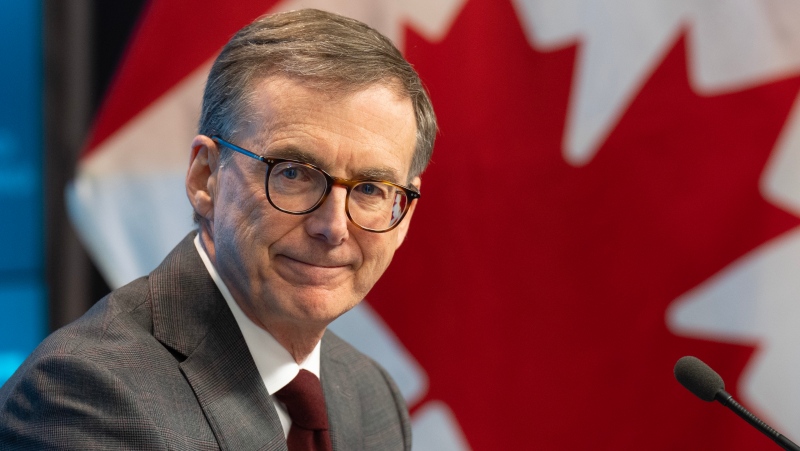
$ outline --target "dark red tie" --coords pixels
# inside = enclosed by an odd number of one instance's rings
[[[320,380],[311,372],[301,369],[296,377],[287,385],[275,393],[276,397],[285,404],[292,422],[287,441],[289,451],[333,451],[328,430],[328,420],[324,397]]]

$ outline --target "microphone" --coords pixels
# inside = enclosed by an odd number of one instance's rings
[[[724,381],[718,374],[705,363],[693,356],[684,356],[677,361],[674,368],[674,375],[678,382],[691,392],[701,399],[708,402],[717,401],[730,409],[758,430],[766,435],[784,449],[791,451],[800,451],[800,447],[765,423],[742,406],[729,394],[724,390]]]

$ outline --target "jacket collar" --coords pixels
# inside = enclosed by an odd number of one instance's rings
[[[194,231],[182,241],[150,275],[149,280],[153,304],[153,335],[182,359],[180,369],[191,386],[222,449],[249,449],[286,450],[286,443],[277,413],[265,388],[233,316],[203,264],[193,244]]]

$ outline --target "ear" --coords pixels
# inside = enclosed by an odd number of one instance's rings
[[[411,220],[417,204],[417,200],[414,200],[410,205],[408,210],[405,216],[397,227],[397,238],[396,249],[400,247],[406,237]],[[411,185],[415,186],[419,189],[421,185],[421,181],[420,177],[416,177],[411,181]]]
[[[187,173],[185,182],[187,195],[197,215],[205,219],[210,223],[214,216],[214,202],[219,171],[219,150],[215,142],[205,135],[198,135],[193,140],[191,146],[190,164]]]

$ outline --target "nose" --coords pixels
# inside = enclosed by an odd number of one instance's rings
[[[339,186],[333,186],[330,193],[322,204],[318,208],[308,215],[305,225],[307,231],[311,236],[322,240],[331,245],[338,245],[343,243],[349,237],[349,220],[347,216],[345,208],[347,193],[346,188]]]

